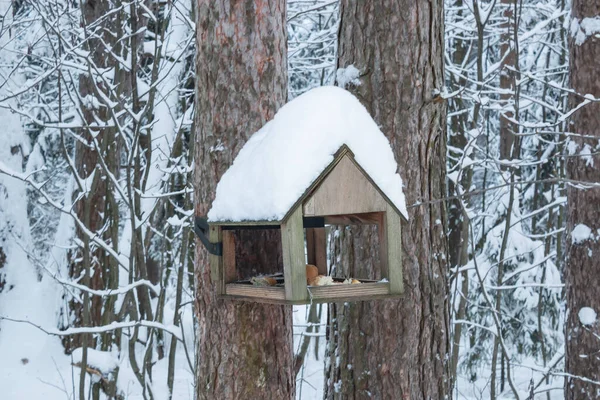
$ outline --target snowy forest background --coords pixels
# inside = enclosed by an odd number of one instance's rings
[[[194,0],[114,0],[92,11],[84,0],[0,0],[0,398],[93,399],[120,396],[126,399],[194,399],[194,239],[193,230],[194,111],[194,105],[195,51]],[[568,118],[579,108],[597,100],[590,96],[576,106],[570,102],[568,39],[584,29],[571,24],[569,0],[445,0],[445,88],[438,96],[448,103],[447,154],[449,232],[450,340],[449,370],[456,382],[452,390],[454,398],[563,398],[566,308],[564,285],[567,185],[565,168],[568,157],[581,157],[592,166],[598,147],[578,146],[568,128]],[[356,85],[361,72],[352,67],[338,70],[336,60],[338,1],[287,0],[289,100],[318,85]],[[298,398],[322,398],[327,344],[325,333],[327,306],[294,307],[294,341]],[[109,49],[112,56],[105,64],[98,64],[98,49]],[[575,242],[591,235],[583,225],[571,237]],[[123,93],[123,81],[131,82],[132,92]]]

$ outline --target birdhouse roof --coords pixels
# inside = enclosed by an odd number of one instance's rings
[[[216,197],[208,214],[209,222],[281,222],[304,196],[308,195],[308,190],[334,162],[341,149],[349,148],[356,162],[384,196],[404,217],[408,218],[401,178],[397,171],[397,165],[389,142],[362,104],[350,93],[338,87],[328,86],[311,90],[289,102],[278,111],[275,117],[254,134],[241,150],[231,166],[222,177],[216,188]]]

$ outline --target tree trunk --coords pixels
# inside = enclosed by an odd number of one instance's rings
[[[197,68],[195,128],[197,132],[196,159],[196,215],[206,215],[215,196],[216,184],[251,134],[272,118],[279,107],[285,103],[287,93],[285,3],[281,0],[267,2],[251,0],[232,2],[221,0],[197,0]],[[196,398],[201,399],[289,399],[295,397],[295,384],[292,348],[292,306],[267,305],[219,300],[216,296],[216,288],[210,277],[208,254],[202,245],[197,244],[195,276],[196,283],[197,349],[196,370],[197,375]],[[277,257],[278,248],[272,251],[265,247],[263,253]],[[264,238],[266,246],[274,239],[267,234]]]
[[[427,2],[404,0],[385,0],[370,2],[343,0],[341,6],[338,68],[353,65],[361,71],[360,85],[350,88],[366,107],[389,139],[398,162],[409,209],[410,222],[403,229],[402,245],[405,293],[400,300],[337,304],[330,305],[328,363],[325,393],[327,399],[439,399],[449,395],[447,374],[448,340],[446,213],[442,202],[427,204],[430,200],[442,199],[446,195],[445,178],[445,124],[446,106],[434,92],[443,86],[443,2],[439,0]],[[378,254],[371,254],[373,235],[368,228],[356,229],[343,229],[333,242],[332,255],[332,271],[338,275],[373,276],[372,265],[377,262]],[[426,203],[416,207],[409,207],[416,202]],[[340,244],[353,247],[340,248]]]
[[[469,259],[469,221],[462,209],[461,201],[467,202],[467,199],[455,199],[448,202],[448,229],[449,267],[458,269],[466,265]],[[475,110],[471,121],[468,114],[461,111],[467,107],[462,98],[458,95],[449,105],[451,113],[457,113],[450,118],[448,139],[449,151],[449,168],[457,168],[468,145],[467,131],[477,126],[478,113],[479,107]],[[465,319],[467,299],[469,283],[467,270],[455,275],[449,286],[454,293],[451,309],[455,319],[461,320]],[[456,324],[451,331],[451,348],[450,379],[453,385],[456,380],[462,333],[462,324]],[[460,177],[456,183],[448,179],[448,196],[454,196],[459,194],[458,187],[468,190],[471,185],[473,172],[471,168],[459,169]],[[468,51],[468,43],[458,36],[454,41],[454,48],[450,50],[453,64],[462,66]],[[451,91],[466,87],[467,81],[465,77],[457,75],[452,82],[454,84]],[[456,0],[452,6],[459,10],[458,15],[462,17],[464,5],[463,0]],[[483,51],[478,45],[477,51],[478,59]],[[478,28],[478,35],[483,32]],[[458,285],[459,279],[461,283],[459,290]],[[452,160],[453,156],[457,161]],[[481,63],[477,63],[478,68]]]
[[[500,127],[500,143],[499,147],[500,159],[505,161],[513,159],[515,155],[513,152],[513,147],[515,143],[515,134],[518,128],[511,120],[515,118],[515,108],[514,101],[515,82],[516,54],[514,44],[514,11],[513,7],[516,0],[500,0],[500,7],[502,7],[504,20],[500,28],[502,33],[501,36],[500,53],[503,58],[501,62],[500,85],[501,92],[500,97],[504,110],[501,114],[499,123]]]
[[[119,215],[114,186],[99,166],[99,158],[103,157],[106,165],[114,176],[119,177],[119,155],[115,129],[86,127],[79,133],[87,143],[75,140],[75,164],[76,172],[81,179],[88,179],[88,194],[80,198],[75,204],[77,215],[89,231],[97,233],[118,252],[118,237]],[[86,45],[91,52],[91,59],[98,68],[115,68],[114,82],[118,82],[120,87],[127,87],[122,70],[114,59],[107,54],[105,46],[109,46],[118,55],[122,46],[116,44],[116,38],[111,32],[115,31],[118,24],[116,15],[104,17],[114,7],[110,2],[91,0],[84,3],[82,10],[82,24],[87,27],[96,24],[104,28],[99,35],[105,43],[98,39],[90,39]],[[70,277],[83,284],[84,271],[89,270],[88,287],[98,290],[118,287],[118,265],[115,259],[94,244],[89,244],[89,250],[80,247],[76,253],[71,255],[69,270]],[[99,121],[111,123],[107,105],[103,102],[98,94],[98,90],[109,91],[88,74],[81,74],[79,81],[79,93],[81,98],[89,100],[89,104],[82,104],[81,111],[86,124],[93,124]],[[112,322],[106,318],[113,313],[114,299],[109,299],[105,305],[102,297],[92,296],[89,305],[74,299],[70,302],[69,307],[74,318],[72,325],[77,326],[91,325],[95,326]],[[67,352],[81,346],[83,335],[63,337],[63,343]],[[81,244],[89,240],[81,229],[77,226],[76,235]],[[102,336],[106,339],[103,349],[110,348],[112,341],[112,332]],[[83,315],[85,306],[89,308],[89,320],[85,324]],[[92,98],[103,106],[93,106]],[[93,143],[92,136],[96,136],[97,146]],[[89,257],[81,253],[90,251]]]
[[[600,265],[598,258],[600,251],[600,190],[596,187],[586,189],[581,185],[567,185],[568,211],[566,250],[566,277],[568,316],[566,328],[566,370],[571,376],[565,380],[566,399],[599,398],[600,388],[597,383],[600,379],[600,320],[591,325],[583,325],[578,315],[582,307],[590,307],[600,316],[600,297],[597,292],[600,285]],[[573,142],[577,145],[575,153],[567,155],[567,178],[584,183],[589,182],[597,184],[600,180],[600,157],[597,152],[600,135],[600,104],[596,102],[588,105],[575,113],[571,119],[570,131],[577,134],[570,137],[571,144],[567,148],[574,149]],[[583,95],[590,94],[596,98],[600,97],[600,75],[598,71],[598,60],[600,60],[600,38],[594,35],[585,36],[580,28],[574,32],[575,20],[571,24],[570,53],[570,79],[573,90]],[[572,0],[572,17],[580,23],[586,18],[600,18],[600,4],[587,0]],[[571,107],[579,104],[583,99],[578,96],[571,96]],[[585,157],[586,147],[592,155]],[[585,381],[579,377],[597,382]],[[576,135],[585,135],[584,139]]]
[[[448,143],[452,150],[449,150],[454,158],[459,159],[466,148],[468,141],[466,134],[470,126],[470,122],[467,113],[462,112],[466,107],[461,96],[457,96],[453,100],[450,112],[456,114],[449,118],[449,125],[450,131],[448,137]],[[461,264],[461,255],[465,236],[463,226],[463,215],[459,199],[448,201],[448,217],[449,235],[448,239],[449,251],[449,265],[453,267]],[[462,38],[458,37],[453,40],[454,48],[449,50],[453,64],[457,65],[461,65],[467,55],[468,45]],[[461,185],[465,188],[469,188],[470,184],[470,170],[465,170],[461,175],[461,180],[456,183]],[[452,90],[466,87],[466,78],[457,75],[452,82],[453,85]],[[457,194],[454,182],[448,180],[448,195],[453,196]],[[460,10],[464,7],[463,0],[456,0],[452,6]],[[462,10],[457,13],[462,16]]]

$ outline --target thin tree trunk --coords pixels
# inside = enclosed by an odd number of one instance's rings
[[[279,107],[285,103],[287,91],[285,9],[285,1],[277,0],[268,2],[251,0],[232,2],[224,0],[197,0],[197,67],[195,127],[197,134],[195,183],[196,215],[206,215],[214,198],[216,184],[251,134],[272,118]],[[279,306],[217,300],[215,284],[211,281],[207,253],[201,244],[197,245],[195,275],[196,284],[197,346],[196,370],[197,376],[196,399],[289,399],[295,397],[295,382],[292,348],[292,310],[290,306]],[[262,256],[277,257],[277,249],[269,250],[268,245],[273,243],[273,237],[265,234]]]
[[[600,382],[600,319],[592,325],[584,325],[578,316],[582,307],[590,307],[600,316],[600,297],[597,292],[600,285],[600,263],[598,259],[600,252],[600,190],[596,187],[585,189],[584,182],[600,183],[600,157],[596,151],[600,138],[600,104],[596,102],[588,105],[574,114],[571,119],[570,131],[587,137],[570,136],[570,140],[577,144],[576,156],[568,157],[566,169],[568,179],[582,182],[582,185],[568,185],[567,193],[566,262],[565,266],[566,276],[568,317],[566,327],[566,370],[570,375],[565,382],[566,399],[595,399],[599,397],[600,387],[597,382]],[[574,32],[575,22],[572,20],[570,43],[570,78],[572,90],[583,95],[590,94],[596,98],[600,97],[600,74],[597,69],[600,58],[600,39],[595,35],[586,36],[580,31]],[[600,4],[594,1],[584,0],[572,0],[572,18],[580,22],[586,18],[600,18]],[[582,97],[572,96],[571,107],[582,102]],[[584,157],[579,154],[588,146],[592,155]],[[584,237],[591,232],[588,238]]]
[[[500,75],[500,88],[502,91],[500,95],[505,110],[500,117],[500,146],[499,151],[501,160],[508,160],[512,158],[512,150],[514,143],[516,128],[514,124],[511,120],[515,117],[514,106],[514,73],[512,69],[516,64],[516,58],[515,47],[511,43],[515,26],[514,21],[514,11],[513,6],[516,0],[501,0],[500,5],[503,9],[503,13],[504,21],[501,27],[502,31],[500,49],[500,53],[503,58],[501,62],[502,68]]]
[[[91,232],[97,232],[117,251],[119,215],[114,195],[113,185],[102,172],[99,166],[99,157],[103,157],[114,176],[118,176],[119,160],[115,133],[113,129],[85,128],[79,134],[88,142],[75,141],[75,164],[76,172],[81,179],[89,179],[88,194],[75,204],[75,209],[79,218]],[[91,242],[88,249],[79,249],[78,253],[71,256],[72,261],[69,267],[69,274],[76,281],[81,279],[86,268],[83,261],[87,255],[80,253],[90,251],[89,280],[87,286],[93,289],[117,288],[118,266],[115,260]],[[103,27],[99,35],[107,45],[113,44],[116,39],[111,33],[117,24],[114,17],[104,17],[112,7],[110,2],[91,0],[84,3],[82,10],[82,24],[86,27],[96,23]],[[89,325],[94,326],[112,322],[103,317],[103,310],[107,311],[105,317],[113,314],[114,299],[109,299],[105,308],[102,297],[94,296],[89,299]],[[98,68],[119,68],[107,54],[104,46],[99,39],[89,39],[86,45],[91,52],[91,58]],[[109,122],[108,108],[104,105],[98,108],[88,105],[82,105],[82,112],[86,124],[95,124],[98,120]],[[79,81],[79,90],[81,98],[88,99],[94,98],[99,100],[97,82],[88,74],[81,74]],[[82,302],[73,299],[69,305],[74,320],[73,326],[82,326],[83,316]],[[82,334],[71,337],[66,337],[62,340],[66,350],[70,351],[82,345]],[[76,227],[76,235],[82,244],[86,241],[86,234],[80,229]],[[102,337],[109,342],[105,344],[110,346],[112,334],[107,334]],[[85,218],[86,201],[90,204],[89,217]],[[121,74],[115,71],[115,81],[119,80]],[[93,143],[93,135],[97,138],[98,148]],[[90,340],[87,345],[94,347],[96,342]],[[115,45],[114,51],[118,53],[119,46]]]
[[[462,212],[461,199],[456,199],[448,202],[448,219],[449,233],[448,237],[449,257],[449,267],[458,269],[466,265],[469,259],[468,247],[469,243],[469,222],[467,216]],[[467,130],[476,127],[479,115],[479,106],[473,113],[473,118],[470,122],[467,113],[460,113],[450,119],[450,133],[448,137],[448,146],[453,149],[461,149],[454,156],[460,160],[467,148],[468,143]],[[460,273],[460,290],[457,286],[459,279],[458,272],[451,284],[450,290],[454,292],[453,299],[458,302],[458,307],[452,303],[451,312],[455,312],[454,319],[459,320],[465,319],[469,282],[469,277],[466,270]],[[460,344],[462,336],[462,324],[455,324],[452,331],[450,378],[453,386],[456,380],[458,368],[458,361],[460,353]],[[468,190],[471,185],[473,173],[471,167],[464,170],[459,170],[460,178],[456,183],[448,179],[448,196],[457,195],[457,184]],[[460,38],[456,38],[454,52],[452,53],[453,63],[461,66],[467,54],[467,44]],[[478,35],[479,42],[483,42],[483,25],[477,17]],[[461,88],[466,86],[466,78],[458,76],[455,87]],[[462,110],[466,107],[461,98],[453,100],[457,106],[455,111]],[[456,0],[453,6],[460,10],[465,6],[463,0]],[[481,61],[483,50],[482,45],[477,47],[477,59]],[[478,77],[484,73],[480,70],[482,63],[478,61]],[[461,10],[458,15],[463,15]]]
[[[325,397],[329,399],[439,399],[449,395],[448,364],[448,334],[446,215],[443,203],[409,208],[410,221],[403,229],[402,243],[391,244],[402,245],[405,295],[399,300],[336,304],[330,305],[328,345],[329,366],[326,372]],[[403,181],[408,204],[442,198],[445,194],[445,122],[446,106],[434,93],[443,86],[443,2],[439,0],[424,2],[408,0],[384,0],[373,2],[342,0],[340,18],[338,67],[353,65],[361,71],[361,85],[351,88],[368,110],[390,140]],[[332,256],[334,271],[337,275],[374,276],[372,266],[378,262],[378,254],[371,253],[374,234],[368,228],[343,230],[341,235],[333,241]]]
[[[519,76],[518,39],[518,8],[517,0],[502,0],[500,5],[504,7],[503,14],[505,21],[503,25],[504,31],[501,38],[501,54],[504,58],[502,62],[503,69],[500,78],[501,99],[505,101],[503,105],[506,110],[500,116],[500,160],[520,160],[520,139],[515,136],[518,132],[518,125],[512,121],[519,121],[519,88],[516,81]],[[506,212],[504,223],[504,229],[497,270],[496,285],[501,287],[504,279],[506,264],[504,260],[511,228],[514,198],[515,194],[514,185],[519,176],[519,169],[512,168],[508,171],[509,175],[506,179],[510,181],[508,206]],[[496,400],[496,379],[501,336],[504,333],[500,330],[494,338],[494,343],[492,353],[490,396],[492,400]],[[495,296],[495,311],[501,323],[503,317],[501,312],[503,291],[497,290]],[[504,389],[504,352],[501,353],[500,395]],[[506,358],[506,376],[510,382],[511,379],[510,359]]]
[[[89,231],[101,237],[115,252],[119,252],[120,212],[115,180],[120,178],[122,140],[117,133],[117,129],[102,127],[102,123],[115,125],[114,115],[124,108],[124,102],[135,92],[136,54],[140,45],[135,33],[126,40],[122,39],[128,25],[137,33],[136,24],[143,25],[145,20],[136,3],[128,4],[129,14],[109,11],[124,5],[118,0],[112,2],[95,0],[81,2],[82,30],[86,38],[83,48],[89,51],[93,65],[88,66],[88,73],[79,75],[79,96],[83,99],[80,110],[85,127],[79,133],[85,141],[75,140],[75,173],[88,181],[91,187],[78,189],[88,191],[74,204],[77,215]],[[119,285],[119,266],[117,260],[90,240],[82,229],[76,228],[76,234],[80,242],[87,244],[71,257],[69,273],[74,280],[80,280],[83,275],[83,285],[93,289],[116,289]],[[82,303],[74,299],[69,304],[74,326],[92,326],[107,325],[117,320],[115,307],[117,296],[91,296],[84,291]],[[63,342],[68,352],[80,346],[92,348],[97,348],[106,351],[121,344],[121,331],[117,330],[95,336],[83,334],[64,338]],[[99,398],[101,389],[110,398],[116,396],[118,369],[114,369],[110,379],[93,383],[91,393],[94,398]],[[94,69],[112,69],[113,73],[108,85],[98,80]],[[145,309],[150,308],[146,288],[140,288],[137,295]],[[131,57],[133,68],[123,65],[115,55],[125,59]],[[83,356],[81,369],[85,372],[86,362]],[[134,113],[140,109],[134,103]],[[136,258],[136,254],[132,251],[129,256]],[[132,264],[138,268],[139,262]]]

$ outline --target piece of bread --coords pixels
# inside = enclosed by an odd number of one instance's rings
[[[318,275],[311,280],[309,281],[309,285],[314,286],[324,286],[333,285],[334,282],[332,276]]]
[[[358,280],[353,278],[347,278],[349,279],[345,279],[343,283],[346,284],[360,284],[362,283]]]
[[[256,277],[252,277],[250,280],[253,285],[258,286],[274,286],[278,283],[277,282],[274,278],[263,276],[260,276]]]
[[[315,265],[307,264],[306,267],[306,274],[307,282],[309,282],[313,279],[319,275],[319,273],[318,269]]]

